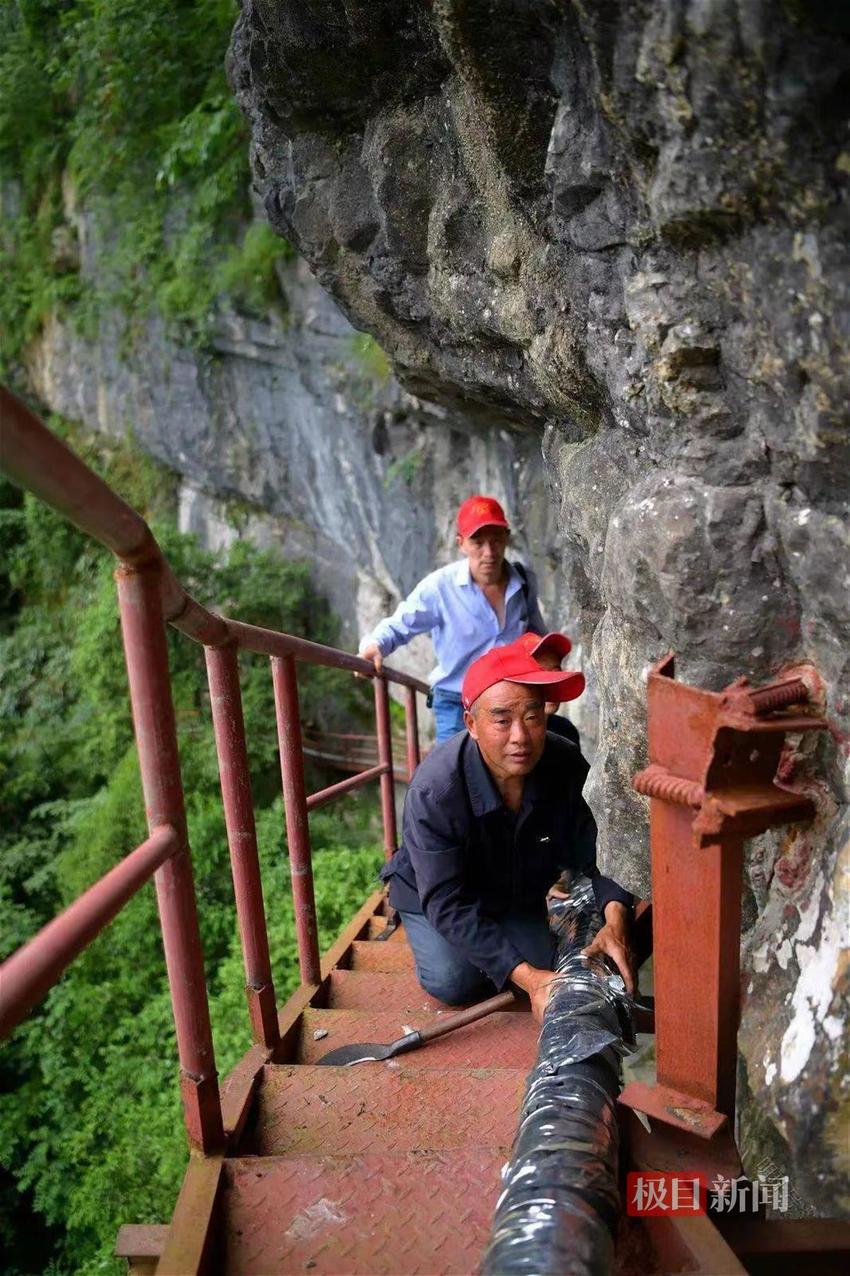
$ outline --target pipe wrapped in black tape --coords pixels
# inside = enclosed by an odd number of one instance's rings
[[[553,989],[545,1012],[536,1065],[530,1074],[510,1159],[503,1172],[503,1189],[497,1205],[490,1241],[480,1268],[482,1276],[603,1276],[612,1270],[614,1237],[619,1213],[618,1166],[618,1131],[615,1106],[620,1087],[620,1059],[632,1038],[630,1003],[623,981],[606,957],[583,958],[580,950],[590,943],[601,923],[590,882],[579,878],[566,899],[553,902],[549,917],[559,945]]]

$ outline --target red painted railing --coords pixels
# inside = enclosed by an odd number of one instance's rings
[[[47,992],[67,967],[152,875],[155,882],[176,1031],[185,1122],[190,1142],[206,1153],[222,1147],[224,1135],[199,931],[166,646],[166,623],[204,645],[252,1032],[255,1042],[271,1048],[278,1040],[277,1013],[263,900],[238,670],[238,650],[243,649],[271,657],[301,979],[305,985],[318,984],[321,979],[308,812],[374,780],[379,779],[386,856],[395,849],[396,833],[388,680],[405,686],[407,767],[411,775],[419,760],[415,692],[428,690],[419,680],[386,667],[378,677],[371,663],[343,651],[220,616],[194,601],[174,576],[147,524],[14,396],[0,386],[0,464],[11,479],[26,488],[118,556],[116,576],[131,704],[150,836],[0,967],[0,1037],[6,1036]],[[310,796],[306,791],[295,661],[353,671],[373,677],[378,763]]]

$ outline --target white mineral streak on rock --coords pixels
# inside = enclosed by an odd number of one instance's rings
[[[825,913],[817,946],[799,942],[795,943],[795,956],[800,969],[800,975],[793,993],[791,1005],[792,1017],[781,1042],[781,1081],[786,1084],[794,1082],[803,1071],[814,1047],[817,1027],[825,1028],[825,1023],[840,972],[840,962],[848,944],[844,899],[838,899]],[[798,933],[805,932],[807,937],[812,935],[816,922],[811,922],[811,910],[807,909]],[[828,1030],[827,1035],[834,1041],[837,1036]]]

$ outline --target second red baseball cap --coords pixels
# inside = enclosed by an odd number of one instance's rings
[[[515,642],[507,646],[493,648],[471,664],[464,677],[461,694],[464,708],[468,710],[485,690],[501,681],[506,681],[527,685],[539,685],[545,687],[547,700],[557,702],[569,701],[578,697],[584,691],[585,683],[583,673],[570,671],[546,671],[540,668],[534,658]]]
[[[535,633],[528,631],[515,641],[515,645],[519,646],[529,654],[533,656],[539,655],[546,651],[550,652],[562,659],[572,650],[572,644],[569,638],[564,634],[557,632],[548,633],[542,637]]]
[[[508,529],[509,525],[502,507],[494,498],[481,495],[473,495],[463,502],[458,511],[457,518],[458,533],[463,537],[470,536],[485,526],[496,526]]]

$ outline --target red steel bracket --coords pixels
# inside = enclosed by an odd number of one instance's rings
[[[764,687],[752,688],[741,678],[720,692],[710,692],[675,681],[673,656],[669,655],[652,670],[648,682],[648,720],[649,766],[633,778],[634,789],[652,798],[650,809],[657,1086],[629,1084],[619,1101],[676,1130],[710,1141],[734,1121],[740,978],[739,961],[744,840],[771,827],[811,818],[815,811],[810,798],[777,785],[776,778],[786,734],[826,728],[825,719],[804,709],[809,697],[806,680],[793,674]]]

